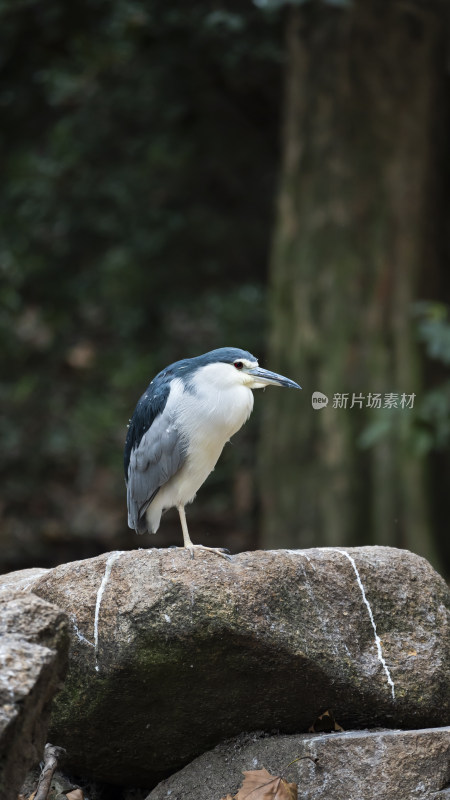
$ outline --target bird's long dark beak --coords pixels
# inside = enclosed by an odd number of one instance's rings
[[[291,388],[301,389],[301,387],[295,382],[285,377],[273,372],[258,367],[253,369],[248,369],[248,374],[255,378],[255,388],[262,388],[267,385],[276,385]]]

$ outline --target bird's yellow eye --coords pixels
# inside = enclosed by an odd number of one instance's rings
[[[243,369],[243,365],[244,366],[242,361],[238,361],[234,362],[235,369],[241,370]]]

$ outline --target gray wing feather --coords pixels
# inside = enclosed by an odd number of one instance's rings
[[[173,477],[182,466],[186,458],[186,447],[182,436],[168,413],[164,411],[156,417],[149,429],[145,432],[136,448],[131,451],[128,473],[127,491],[128,509],[128,526],[140,533],[147,531],[145,512],[161,487]]]

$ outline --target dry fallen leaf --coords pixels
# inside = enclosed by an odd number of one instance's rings
[[[244,771],[244,781],[242,786],[234,800],[298,800],[297,784],[291,783],[289,784],[280,777],[271,775],[266,769]]]
[[[83,789],[78,788],[71,791],[67,793],[66,792],[66,796],[67,800],[84,800],[84,794],[82,790]]]
[[[328,710],[318,717],[308,730],[309,733],[325,733],[333,731],[339,731],[343,732],[344,730],[336,721],[333,714],[330,710]]]

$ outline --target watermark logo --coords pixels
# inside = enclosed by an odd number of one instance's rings
[[[397,393],[368,393],[367,395],[352,393],[335,393],[333,397],[333,408],[349,408],[351,409],[355,407],[359,409],[365,408],[380,409],[382,408],[387,409],[397,408],[404,409],[412,409],[414,406],[415,394]]]
[[[332,408],[337,409],[351,409],[355,408],[360,409],[364,408],[377,409],[413,409],[416,394],[396,393],[369,393],[367,395],[352,393],[334,393],[332,401]],[[312,395],[312,405],[315,410],[325,408],[329,402],[329,398],[324,394],[316,390]]]
[[[326,407],[329,401],[328,397],[324,394],[320,392],[316,391],[312,394],[312,405],[314,409],[318,410]]]

